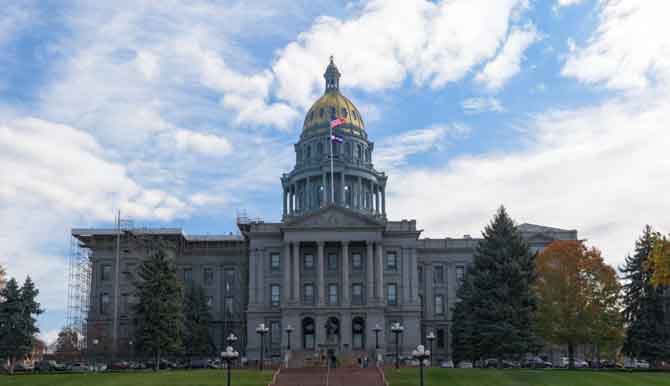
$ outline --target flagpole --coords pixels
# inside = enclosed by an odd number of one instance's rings
[[[331,197],[332,203],[335,203],[334,192],[334,174],[333,161],[334,163],[333,156],[333,128],[331,123],[330,128],[330,135],[329,139],[330,145],[330,158],[331,180]]]

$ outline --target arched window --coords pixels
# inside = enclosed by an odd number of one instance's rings
[[[323,143],[321,142],[320,141],[317,145],[317,153],[319,156],[323,154],[324,149],[323,147]]]
[[[335,107],[331,107],[331,118],[335,118],[336,116],[336,109]]]
[[[352,155],[352,149],[351,144],[350,142],[346,142],[345,145],[345,154],[347,159],[350,159]]]
[[[352,341],[354,349],[363,349],[365,346],[365,337],[366,333],[365,320],[361,317],[355,317],[352,321]]]
[[[347,118],[348,113],[346,108],[342,107],[344,108],[341,108],[341,113],[344,118]]]
[[[307,317],[302,320],[303,347],[303,349],[308,350],[315,350],[315,323],[313,318]]]
[[[351,207],[353,205],[352,200],[352,191],[350,186],[349,185],[345,185],[344,189],[345,193],[345,204],[347,207]]]
[[[323,118],[324,114],[324,108],[322,108],[319,110],[319,114],[320,118]]]
[[[362,147],[359,143],[357,146],[357,157],[360,163],[360,159],[361,161],[363,157],[363,152]]]
[[[311,158],[311,147],[308,143],[305,147],[305,155],[306,161],[309,161]]]

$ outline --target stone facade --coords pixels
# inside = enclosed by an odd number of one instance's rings
[[[179,229],[130,229],[119,235],[115,229],[75,229],[72,233],[92,252],[93,276],[90,313],[88,317],[89,339],[97,337],[103,346],[122,352],[131,350],[132,322],[132,275],[146,252],[141,241],[148,239],[168,240],[177,263],[180,279],[191,285],[202,285],[206,290],[213,316],[211,330],[214,341],[219,349],[225,344],[224,337],[233,332],[241,338],[237,346],[250,359],[258,358],[261,344],[255,328],[262,322],[270,329],[264,345],[268,357],[282,357],[288,346],[287,326],[293,327],[291,346],[293,352],[310,353],[327,350],[346,355],[383,355],[395,352],[394,335],[389,331],[392,323],[399,322],[405,327],[400,339],[401,350],[406,355],[432,331],[438,337],[432,346],[437,358],[447,358],[450,352],[449,335],[451,309],[457,300],[456,292],[480,239],[470,238],[423,239],[415,220],[389,221],[386,212],[386,174],[375,169],[373,163],[374,143],[368,139],[363,120],[355,106],[339,92],[339,72],[331,60],[325,75],[327,91],[308,111],[300,139],[295,146],[296,164],[293,170],[281,177],[283,196],[283,219],[278,223],[238,220],[241,236],[188,236]],[[555,239],[577,239],[578,232],[523,223],[518,229],[536,252]],[[328,122],[338,118],[344,122],[331,130]],[[114,294],[118,294],[117,313],[113,312]],[[116,275],[116,253],[118,249],[120,275]]]

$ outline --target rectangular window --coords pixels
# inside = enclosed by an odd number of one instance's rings
[[[445,333],[444,329],[438,329],[436,334],[437,340],[437,348],[444,349],[445,347]]]
[[[465,273],[465,267],[463,266],[456,266],[456,271],[455,271],[457,283],[460,284],[463,282]]]
[[[304,256],[304,269],[313,269],[314,267],[314,256],[311,254],[307,254],[305,255]]]
[[[306,284],[304,287],[303,298],[303,302],[306,304],[314,304],[314,286],[311,284]]]
[[[388,284],[387,287],[387,303],[390,305],[397,305],[397,285],[395,284]]]
[[[362,284],[353,284],[352,287],[352,303],[356,305],[360,305],[363,304],[363,288]]]
[[[434,267],[434,283],[437,284],[443,284],[444,282],[444,267],[440,265],[438,265]]]
[[[192,269],[190,268],[185,268],[183,271],[183,279],[185,283],[190,284],[192,281]]]
[[[423,283],[424,277],[423,277],[424,275],[423,266],[419,265],[417,268],[418,270],[418,281],[419,283]]]
[[[234,306],[233,297],[226,297],[225,302],[225,311],[227,316],[232,317],[234,313]]]
[[[101,281],[110,281],[112,277],[112,266],[110,265],[102,265],[101,270]]]
[[[276,307],[280,305],[280,286],[275,284],[274,284],[272,285],[271,286],[271,305]]]
[[[128,304],[128,300],[129,296],[127,293],[123,293],[122,295],[121,293],[121,313],[123,314],[127,314],[129,310]]]
[[[213,297],[211,296],[206,296],[206,303],[207,307],[211,309],[213,306]]]
[[[272,345],[275,346],[279,346],[281,343],[281,326],[279,321],[271,321],[270,324],[270,340]]]
[[[362,261],[361,254],[356,253],[352,255],[352,267],[356,270],[361,270],[362,268]]]
[[[203,281],[205,286],[212,286],[214,283],[214,272],[213,268],[208,267],[203,269]]]
[[[102,293],[100,296],[100,314],[106,315],[109,311],[109,309],[110,297],[108,293]]]
[[[128,338],[128,325],[124,323],[119,325],[119,334],[121,338]]]
[[[328,257],[328,269],[333,271],[337,270],[337,255],[335,254],[329,254]]]
[[[277,253],[272,253],[271,256],[271,271],[280,271],[280,255]]]
[[[224,272],[225,290],[228,294],[229,293],[235,288],[235,270],[233,269],[225,269]]]
[[[329,294],[329,304],[334,305],[338,304],[338,286],[335,284],[330,284],[328,288]]]
[[[436,295],[435,298],[435,314],[439,315],[443,315],[444,313],[444,300],[443,295]]]
[[[386,258],[386,269],[394,271],[397,270],[397,256],[395,252],[388,252]]]
[[[134,277],[137,269],[137,264],[135,263],[127,263],[126,266],[125,271],[123,272],[125,280],[127,281],[131,281]]]

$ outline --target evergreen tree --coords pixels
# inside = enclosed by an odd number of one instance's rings
[[[624,306],[623,315],[627,325],[626,334],[622,351],[629,356],[637,358],[642,358],[655,362],[661,359],[670,357],[670,302],[666,294],[668,289],[664,286],[653,287],[652,274],[649,256],[653,249],[655,241],[659,238],[659,234],[648,225],[644,228],[642,236],[637,240],[634,255],[626,258],[624,266],[620,270],[625,281],[623,288],[624,295],[623,300]]]
[[[43,312],[36,299],[39,292],[35,287],[31,279],[27,277],[21,289],[14,278],[10,279],[4,288],[0,290],[0,324],[0,357],[8,359],[10,366],[10,372],[12,372],[17,361],[24,358],[30,354],[36,342],[35,334],[39,333],[36,323],[36,316]]]
[[[152,356],[154,360],[154,370],[158,370],[163,355],[180,352],[182,348],[183,314],[183,290],[177,279],[175,263],[166,254],[162,247],[141,264],[138,273],[140,279],[136,285],[138,300],[136,307],[137,322],[136,339],[138,350]]]
[[[528,245],[522,238],[504,207],[500,207],[491,223],[484,229],[482,242],[477,247],[469,274],[472,288],[464,287],[461,307],[471,314],[464,319],[461,314],[453,323],[458,336],[464,330],[467,342],[472,345],[471,354],[498,359],[498,365],[502,365],[502,359],[508,357],[517,358],[526,353],[538,351],[540,344],[539,339],[535,336],[533,325],[536,308],[536,297],[532,289],[535,278],[535,255],[531,253]]]
[[[480,357],[474,341],[474,324],[472,304],[472,289],[471,274],[468,272],[457,292],[457,296],[459,300],[453,308],[452,319],[455,322],[451,324],[452,346],[452,353],[455,364],[467,360],[473,362]]]
[[[184,349],[186,356],[190,359],[197,356],[210,355],[213,351],[213,343],[209,331],[209,325],[211,318],[204,290],[201,286],[187,288],[184,306]]]

